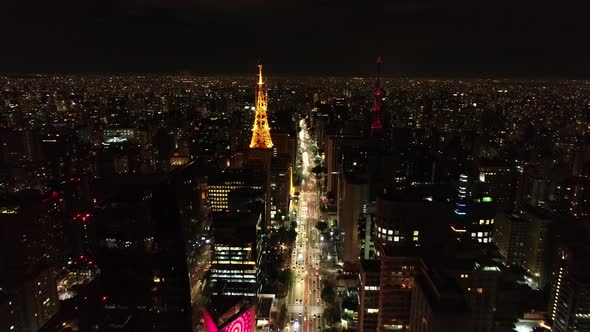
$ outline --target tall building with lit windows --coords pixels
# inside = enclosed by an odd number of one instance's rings
[[[425,270],[425,264],[421,257],[425,249],[451,241],[452,233],[449,226],[453,213],[445,205],[425,199],[415,187],[401,190],[387,190],[377,197],[376,205],[375,232],[374,240],[380,262],[379,301],[377,331],[388,331],[392,330],[405,331],[411,330],[410,323],[410,314],[412,302],[412,295],[417,277],[423,274]]]
[[[448,224],[452,217],[451,213],[444,205],[423,198],[418,194],[410,190],[392,191],[386,190],[383,194],[377,197],[376,206],[374,235],[375,247],[378,249],[388,245],[398,247],[418,247],[425,243],[429,244],[441,242],[447,236]]]
[[[23,191],[0,198],[0,331],[15,331],[32,332],[37,331],[53,317],[58,312],[60,304],[57,291],[56,273],[64,261],[63,254],[63,242],[62,209],[61,196],[57,191],[44,196],[35,191]]]
[[[50,268],[36,268],[31,271],[22,271],[16,277],[13,270],[9,273],[2,271],[3,277],[0,278],[0,331],[15,332],[35,332],[42,328],[59,310],[59,300],[56,287],[57,283],[55,279],[56,271]]]
[[[359,332],[368,332],[377,330],[377,326],[379,310],[380,270],[380,260],[369,260],[362,259],[360,264],[359,281],[359,307],[358,311],[359,315],[358,322],[358,328]]]
[[[552,322],[552,331],[559,332],[582,331],[590,331],[590,273],[587,266],[588,258],[590,255],[590,247],[587,245],[573,245],[560,248],[557,268],[554,272],[551,294],[549,315]]]
[[[468,176],[465,174],[460,174],[458,188],[458,200],[460,201],[464,201],[470,196],[471,196],[468,190],[469,190]]]
[[[361,260],[365,260],[374,259],[376,256],[374,237],[376,233],[375,230],[375,213],[376,211],[375,202],[371,202],[363,205],[363,212],[359,220],[359,234],[361,249]]]
[[[529,225],[527,232],[527,240],[526,245],[527,251],[525,267],[532,276],[539,288],[544,288],[550,280],[549,276],[550,274],[549,263],[545,256],[551,251],[547,248],[549,243],[551,243],[552,233],[550,229],[553,225],[553,218],[548,212],[542,209],[534,207],[529,207],[522,210],[522,217],[528,221]]]
[[[558,209],[563,213],[571,216],[575,218],[582,219],[590,217],[590,177],[574,177],[564,180],[557,188],[556,193],[558,205]]]
[[[132,128],[120,128],[111,127],[103,129],[103,141],[108,144],[113,143],[119,143],[133,140],[135,136],[135,130]]]
[[[531,230],[534,225],[533,222],[518,215],[511,215],[499,214],[497,220],[497,229],[494,235],[494,241],[505,260],[505,264],[512,266],[520,266],[518,267],[526,268],[529,251],[531,243],[530,238]]]
[[[381,263],[379,289],[379,301],[377,327],[377,332],[382,332],[394,330],[401,331],[410,331],[410,316],[412,301],[412,295],[415,285],[416,277],[422,274],[425,269],[424,263],[419,256],[419,248],[413,247],[408,247],[404,248],[391,246],[387,246],[381,249],[380,259]]]
[[[496,220],[496,204],[492,198],[487,196],[481,198],[473,199],[467,203],[465,208],[466,214],[464,217],[466,223],[467,235],[472,240],[482,244],[491,244],[495,229]]]
[[[518,180],[518,175],[515,167],[509,165],[490,163],[479,166],[479,181],[484,184],[485,187],[484,192],[485,196],[489,196],[496,201],[499,210],[511,212],[513,209],[515,204]]]
[[[258,274],[262,251],[257,236],[260,230],[263,215],[261,210],[251,210],[253,211],[233,214],[214,214],[213,221],[215,243],[213,249],[209,280],[210,284],[211,294],[215,296],[219,295],[228,296],[255,297],[259,289]]]
[[[237,200],[239,195],[230,195],[243,190],[263,192],[263,187],[264,179],[257,177],[251,172],[249,170],[237,169],[226,170],[226,171],[211,175],[208,180],[207,191],[207,195],[209,210],[212,212],[230,212],[230,206],[238,206],[241,204],[231,204],[232,196]]]

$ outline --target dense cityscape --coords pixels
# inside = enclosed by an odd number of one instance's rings
[[[105,76],[10,75],[0,77],[0,191],[0,331],[304,331],[478,331],[590,331],[590,270],[585,266],[590,249],[588,239],[590,220],[590,86],[587,81],[435,80],[381,77],[381,56],[372,77],[277,77],[261,64],[248,77],[175,75]]]

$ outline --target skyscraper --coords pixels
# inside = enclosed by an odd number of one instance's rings
[[[590,248],[586,245],[573,245],[560,248],[558,268],[555,272],[552,286],[549,315],[552,321],[552,331],[560,332],[581,331],[586,331],[590,330],[590,275],[587,265],[587,260],[590,254]]]
[[[366,260],[362,259],[360,264],[359,281],[359,309],[358,328],[360,332],[376,331],[379,311],[380,278],[380,260]]]
[[[0,317],[1,331],[11,331],[34,332],[38,330],[59,311],[59,301],[57,291],[56,272],[64,261],[63,254],[64,243],[60,216],[61,204],[59,193],[54,192],[45,197],[36,192],[23,192],[0,199]]]
[[[258,276],[261,251],[259,245],[262,243],[256,240],[262,217],[262,211],[255,209],[251,211],[232,214],[214,214],[213,221],[215,243],[213,247],[210,281],[210,287],[212,295],[218,295],[240,297],[256,297],[259,286]]]
[[[514,207],[517,189],[517,174],[515,168],[509,165],[494,163],[488,163],[479,167],[479,180],[487,186],[485,194],[495,200],[500,211],[506,211],[511,212]]]
[[[119,189],[99,206],[96,214],[98,239],[97,262],[101,268],[100,285],[104,315],[97,317],[97,324],[103,328],[111,326],[121,326],[125,329],[151,331],[191,331],[191,314],[190,287],[186,248],[186,241],[194,242],[194,234],[186,234],[195,228],[185,224],[187,219],[181,217],[190,209],[182,204],[187,202],[178,198],[182,192],[171,177],[120,177],[115,180]],[[192,199],[200,199],[196,194]]]

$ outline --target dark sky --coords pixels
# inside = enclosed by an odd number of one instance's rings
[[[141,0],[0,0],[0,72],[127,73],[153,72],[158,73],[236,74],[256,72],[255,64],[260,57],[270,71],[275,74],[362,75],[373,72],[376,55],[382,54],[385,61],[384,72],[389,75],[430,77],[539,77],[590,78],[590,22],[587,1],[463,0]]]

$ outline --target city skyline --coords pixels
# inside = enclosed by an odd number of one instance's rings
[[[586,6],[569,4],[411,0],[285,0],[272,2],[261,0],[11,0],[0,3],[0,28],[4,48],[0,55],[0,332],[590,332],[590,154],[590,80],[590,63],[585,58]]]

